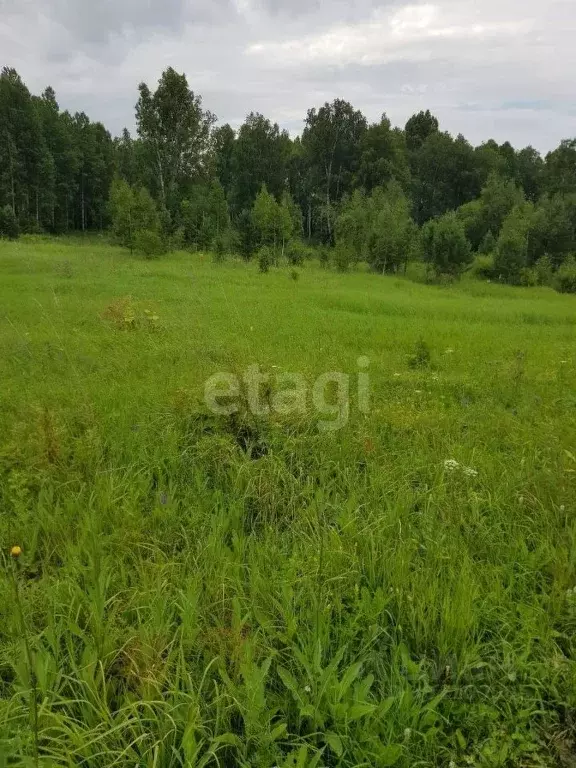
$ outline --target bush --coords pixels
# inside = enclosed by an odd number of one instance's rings
[[[172,234],[169,239],[169,249],[172,251],[179,251],[185,248],[185,231],[183,227],[178,227]]]
[[[219,262],[223,261],[226,255],[234,253],[237,249],[238,245],[238,235],[233,229],[226,229],[215,236],[212,242],[212,250],[214,253],[215,261]]]
[[[576,260],[573,256],[569,256],[563,263],[558,270],[554,282],[554,286],[556,290],[562,293],[576,293]]]
[[[318,255],[321,267],[323,268],[327,268],[330,266],[331,252],[330,248],[327,246],[319,246],[318,251]]]
[[[343,272],[348,271],[353,260],[354,254],[350,247],[340,242],[334,249],[334,262],[338,271]]]
[[[221,233],[214,237],[212,244],[212,250],[214,254],[214,262],[224,262],[227,252],[227,246],[224,235]]]
[[[300,240],[291,240],[286,247],[286,254],[289,264],[296,266],[301,266],[304,262],[307,255],[307,248]]]
[[[538,260],[534,265],[534,269],[537,275],[538,285],[547,285],[549,286],[553,284],[554,276],[554,268],[551,260],[549,256],[545,255]]]
[[[491,279],[494,275],[494,258],[490,255],[477,255],[469,271],[470,275],[479,279]]]
[[[20,230],[18,221],[11,206],[7,205],[0,209],[0,237],[5,237],[12,240],[17,239],[20,233]]]
[[[261,273],[265,273],[269,272],[270,267],[273,261],[273,255],[271,249],[267,246],[262,246],[258,252],[258,258],[259,270]]]
[[[147,258],[153,258],[159,256],[164,252],[164,248],[161,236],[157,231],[143,229],[136,232],[134,238],[134,245],[135,249],[143,254]]]
[[[427,222],[421,230],[421,245],[424,259],[430,263],[436,274],[458,276],[473,258],[470,244],[466,237],[465,231],[462,223],[454,213],[448,213],[441,217]]]
[[[525,267],[520,270],[519,278],[519,282],[521,286],[528,287],[534,287],[539,285],[538,279],[538,275],[535,269],[530,267]]]
[[[482,241],[479,247],[478,253],[484,255],[492,255],[496,248],[497,241],[491,230],[485,236]]]

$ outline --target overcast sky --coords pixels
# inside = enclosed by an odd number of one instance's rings
[[[419,3],[396,0],[99,0],[0,0],[0,65],[14,66],[35,93],[52,84],[62,108],[85,111],[92,119],[103,121],[114,134],[126,126],[133,128],[137,85],[142,79],[153,85],[167,65],[187,74],[191,88],[203,96],[204,104],[223,121],[238,126],[249,111],[259,111],[294,133],[300,132],[307,109],[340,96],[350,101],[374,121],[385,111],[395,125],[403,125],[410,114],[428,107],[439,117],[442,129],[462,133],[475,144],[487,139],[510,140],[517,146],[531,144],[543,152],[555,147],[562,138],[576,137],[576,45],[576,0],[441,0]]]

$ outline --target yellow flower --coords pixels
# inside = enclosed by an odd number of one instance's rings
[[[13,546],[10,551],[10,554],[12,558],[17,559],[21,556],[22,552],[22,548],[19,546]]]

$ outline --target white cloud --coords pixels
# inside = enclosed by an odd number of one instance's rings
[[[418,61],[430,59],[435,54],[462,56],[462,44],[505,42],[516,35],[529,33],[532,26],[531,19],[500,21],[496,22],[486,19],[480,23],[466,24],[459,4],[458,11],[429,4],[407,6],[387,14],[377,10],[369,21],[335,27],[329,31],[299,39],[253,43],[247,49],[248,54],[266,58],[268,64],[277,67],[294,67],[307,64],[344,66],[357,63],[365,65],[379,64],[399,59]],[[439,52],[433,43],[443,45]],[[446,47],[452,43],[452,51]]]
[[[301,130],[307,109],[337,97],[348,99],[374,121],[385,111],[395,124],[403,124],[416,110],[430,108],[439,118],[443,129],[463,133],[475,143],[491,137],[521,145],[531,143],[545,151],[565,137],[576,135],[576,107],[572,74],[576,65],[576,0],[425,0],[421,3],[396,0],[188,0],[101,0],[0,0],[0,65],[15,66],[35,93],[52,84],[63,107],[86,112],[118,134],[125,124],[132,128],[138,83],[143,79],[153,85],[168,64],[187,73],[192,88],[203,95],[205,105],[217,114],[221,122],[239,123],[250,110],[258,110],[295,132]]]

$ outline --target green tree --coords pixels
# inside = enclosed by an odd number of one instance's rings
[[[528,264],[528,253],[529,235],[534,211],[532,203],[524,203],[514,207],[504,221],[497,243],[494,260],[494,272],[506,281],[516,283],[520,281],[521,272]]]
[[[391,128],[390,120],[383,114],[380,122],[370,125],[361,139],[359,165],[355,183],[369,192],[376,187],[385,186],[390,180],[397,180],[403,187],[408,188],[410,174],[405,139],[401,131]]]
[[[480,177],[474,150],[468,142],[461,135],[454,139],[447,133],[432,132],[417,150],[411,153],[412,192],[414,215],[418,223],[423,223],[429,219],[443,215],[447,211],[453,210],[477,197],[480,192]]]
[[[183,183],[202,171],[209,147],[210,131],[215,119],[211,113],[203,109],[201,97],[197,95],[189,88],[186,76],[169,67],[163,74],[154,94],[144,82],[139,87],[140,94],[136,109],[137,130],[140,137],[149,145],[158,180],[158,193],[161,207],[167,209],[173,214],[177,213],[181,197],[180,188]]]
[[[281,206],[279,206],[273,195],[269,193],[265,184],[263,184],[260,191],[256,197],[252,211],[252,219],[254,227],[259,236],[260,244],[264,246],[272,246],[275,253],[279,242],[281,242],[282,235],[280,230],[282,219],[282,215]]]
[[[439,123],[436,117],[432,115],[430,111],[426,110],[412,116],[407,122],[404,129],[406,140],[406,144],[409,151],[412,152],[419,150],[427,139],[432,135],[438,132],[439,128]]]
[[[402,265],[406,265],[411,252],[416,229],[410,214],[410,203],[397,182],[391,182],[386,190],[379,189],[373,194],[371,203],[373,211],[371,225],[368,238],[368,261],[374,270],[382,272],[390,272],[397,271]]]
[[[273,124],[260,114],[251,113],[240,128],[233,148],[232,159],[232,172],[233,178],[230,196],[233,213],[236,217],[242,210],[250,210],[261,187],[264,183],[272,195],[278,197],[284,192],[291,143],[287,132],[280,130],[277,124]]]
[[[312,176],[314,186],[322,200],[325,216],[328,240],[332,240],[332,214],[334,207],[346,193],[351,192],[353,179],[358,169],[362,138],[367,129],[367,122],[361,112],[353,109],[352,105],[345,101],[338,99],[331,103],[327,103],[319,109],[309,109],[302,138],[302,144]]]
[[[155,203],[148,190],[144,188],[133,188],[124,180],[116,177],[111,185],[109,206],[112,223],[112,230],[115,238],[118,243],[133,250],[137,243],[147,241],[152,242],[152,233],[161,238],[161,225],[159,213]],[[146,236],[140,236],[140,232],[147,232]]]
[[[545,167],[543,172],[544,178],[544,187],[549,194],[560,193],[571,193],[576,192],[576,139],[572,139],[562,141],[559,147],[555,150],[547,154],[545,161]]]
[[[454,212],[450,212],[440,217],[426,222],[421,231],[421,247],[424,259],[431,265],[437,275],[444,274],[458,276],[473,259],[470,244],[466,237],[463,225]]]
[[[18,221],[12,208],[9,204],[0,209],[0,238],[6,238],[12,240],[18,239],[19,233],[19,226]]]

